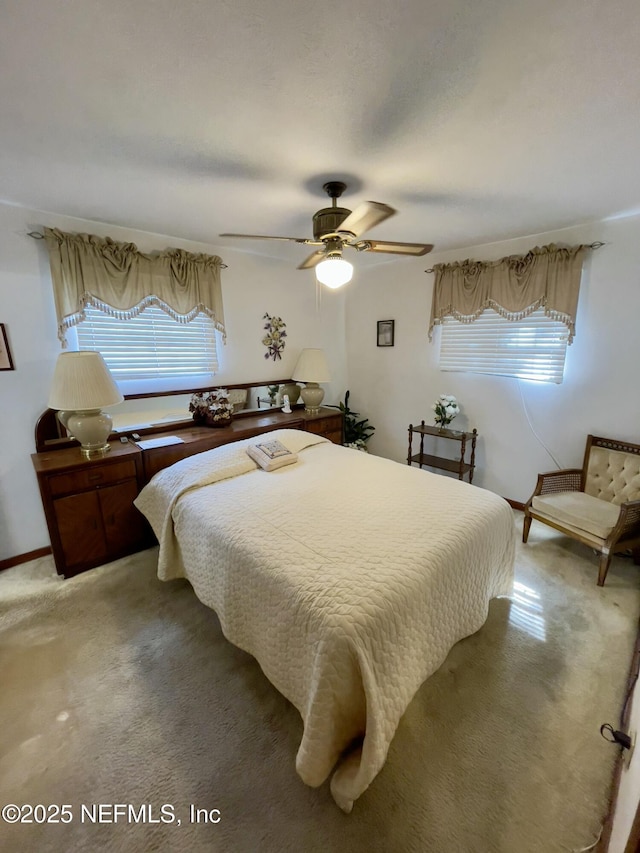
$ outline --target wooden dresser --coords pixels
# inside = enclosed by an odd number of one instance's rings
[[[312,416],[300,408],[288,414],[274,410],[236,416],[229,426],[222,428],[196,426],[191,422],[181,422],[144,438],[161,438],[175,434],[182,439],[182,443],[143,449],[131,440],[110,442],[110,451],[100,458],[88,460],[82,456],[78,445],[56,447],[53,441],[51,447],[32,455],[50,536],[53,555],[58,573],[68,577],[150,546],[156,541],[146,521],[133,505],[133,500],[155,473],[183,458],[235,441],[253,437],[280,428],[298,428],[321,435],[338,444],[342,442],[342,413],[327,408]]]
[[[32,459],[36,472],[51,541],[52,550],[58,573],[67,577],[148,546],[154,541],[145,520],[132,504],[143,483],[143,453],[134,443],[111,443],[111,449],[105,456],[94,460],[85,460],[78,447],[33,454]]]
[[[188,424],[180,429],[172,429],[149,437],[158,438],[177,434],[185,443],[143,450],[144,483],[148,482],[155,473],[171,464],[196,453],[202,452],[230,442],[254,437],[266,432],[281,428],[291,428],[300,429],[322,435],[338,445],[342,442],[342,413],[321,408],[319,415],[309,415],[302,409],[294,409],[289,415],[279,411],[272,411],[262,414],[236,416],[229,426],[223,428],[199,426]]]

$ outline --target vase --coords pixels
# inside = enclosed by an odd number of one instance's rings
[[[209,427],[218,427],[216,428],[226,427],[231,421],[231,413],[227,411],[224,416],[215,417],[213,412],[208,412],[205,423]]]

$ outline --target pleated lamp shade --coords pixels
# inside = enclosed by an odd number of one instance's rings
[[[292,378],[297,381],[310,382],[329,382],[331,378],[325,354],[323,349],[307,348],[302,350],[295,368]]]
[[[92,410],[119,403],[124,400],[101,354],[96,351],[81,351],[60,354],[56,365],[48,404],[50,408],[69,410]]]

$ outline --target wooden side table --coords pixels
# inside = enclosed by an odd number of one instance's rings
[[[468,473],[468,483],[472,483],[475,464],[475,455],[477,432],[475,428],[470,432],[459,431],[426,425],[424,419],[418,427],[410,424],[408,430],[409,438],[407,464],[417,463],[421,467],[430,467],[457,473],[459,481]],[[442,438],[460,442],[460,457],[454,459],[425,453],[424,448],[425,436]],[[414,432],[420,435],[419,453],[413,455],[412,446]],[[469,462],[465,458],[468,441],[471,449]]]

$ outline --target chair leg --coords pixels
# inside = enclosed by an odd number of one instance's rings
[[[605,581],[609,568],[612,557],[612,553],[606,554],[602,553],[600,558],[599,571],[597,583],[598,586],[604,586]]]
[[[533,519],[528,515],[525,514],[524,518],[523,527],[523,532],[522,539],[523,543],[527,543],[529,533],[531,525]]]

